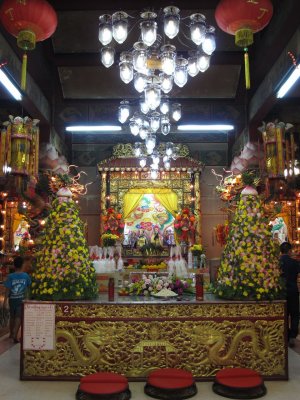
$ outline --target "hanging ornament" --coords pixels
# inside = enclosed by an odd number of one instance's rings
[[[249,64],[248,47],[254,42],[253,34],[262,30],[269,24],[273,14],[273,6],[271,0],[221,0],[218,5],[215,12],[215,17],[219,28],[225,32],[235,36],[235,44],[240,47],[244,48],[245,81],[246,89],[250,89],[250,71]]]
[[[50,37],[55,32],[57,25],[57,16],[55,11],[51,5],[45,0],[4,0],[0,9],[0,20],[5,29],[11,34],[17,38],[17,43],[18,47],[24,50],[22,67],[21,84],[22,91],[26,89],[27,51],[34,50],[36,42],[43,41]]]

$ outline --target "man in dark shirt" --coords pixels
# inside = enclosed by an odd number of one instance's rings
[[[280,245],[281,256],[280,261],[280,267],[282,272],[282,276],[284,280],[286,285],[287,297],[287,307],[288,317],[290,317],[289,342],[290,347],[293,347],[295,344],[295,339],[298,335],[299,317],[299,294],[298,290],[297,281],[298,273],[300,273],[300,267],[297,261],[290,257],[290,255],[292,248],[291,243],[285,242]]]

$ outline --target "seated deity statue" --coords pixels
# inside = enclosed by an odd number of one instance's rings
[[[161,234],[158,226],[155,226],[153,230],[153,232],[151,236],[151,244],[153,244],[157,247],[161,247],[162,245],[162,236]]]
[[[143,229],[139,234],[137,241],[137,247],[142,247],[147,244],[147,238]]]

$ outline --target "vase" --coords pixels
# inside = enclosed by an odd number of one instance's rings
[[[199,267],[200,259],[201,258],[196,255],[193,255],[193,268],[196,269]]]

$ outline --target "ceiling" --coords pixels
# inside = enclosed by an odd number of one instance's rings
[[[157,11],[173,2],[169,1],[140,0],[104,2],[95,0],[48,0],[56,10],[58,15],[58,27],[52,39],[39,44],[34,52],[30,53],[28,70],[53,106],[53,123],[58,133],[63,137],[65,133],[65,125],[72,123],[117,123],[117,109],[121,99],[138,100],[138,93],[134,90],[132,82],[127,86],[120,80],[117,65],[107,69],[101,65],[99,53],[102,44],[98,41],[98,17],[102,14],[122,10],[133,16],[138,16],[140,11],[150,8]],[[183,107],[182,123],[220,122],[233,124],[236,128],[229,138],[226,134],[196,133],[185,135],[173,129],[170,139],[174,141],[217,143],[232,142],[244,127],[246,118],[245,111],[251,98],[283,50],[286,44],[296,30],[299,24],[299,0],[273,0],[274,16],[269,26],[263,31],[255,35],[255,42],[250,49],[252,89],[246,94],[243,73],[243,50],[234,45],[234,37],[227,34],[216,28],[217,49],[213,56],[209,70],[190,79],[188,83],[183,89],[176,88],[171,94],[172,99],[179,99]],[[196,11],[202,13],[207,17],[208,23],[217,27],[214,17],[214,11],[219,0],[188,0],[175,2],[181,10],[181,15],[186,16]],[[80,145],[84,144],[135,141],[125,128],[121,133],[94,135],[76,135],[73,139],[74,144]],[[132,43],[138,40],[138,29],[133,27],[126,42],[115,47],[117,53],[130,48]],[[7,100],[0,89],[0,117],[14,104]],[[174,44],[180,52],[187,54],[187,38],[181,37],[180,42],[175,40]],[[21,55],[15,44],[15,39],[2,30],[2,33],[18,55]],[[295,105],[295,99],[299,98],[300,91],[296,89],[291,96]]]

